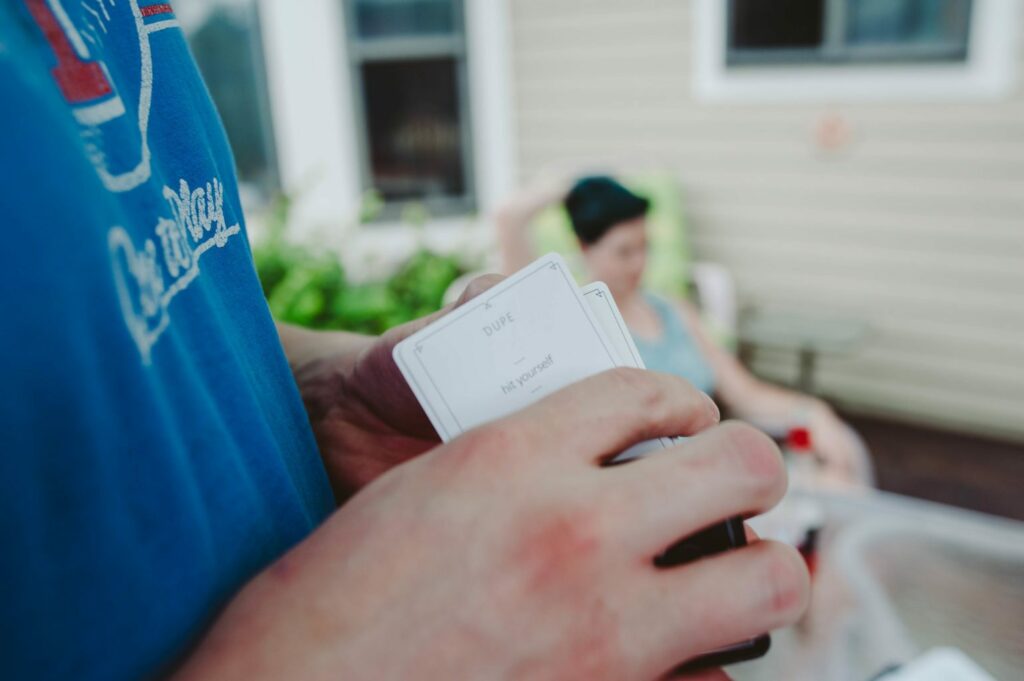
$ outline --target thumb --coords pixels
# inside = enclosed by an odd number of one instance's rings
[[[451,308],[441,311],[446,312],[459,307],[468,302],[499,283],[505,279],[505,276],[498,274],[486,274],[474,278],[469,282],[464,290]]]
[[[497,274],[487,274],[471,280],[456,302],[434,313],[390,329],[377,339],[360,358],[353,370],[353,379],[349,388],[361,393],[362,401],[384,421],[389,422],[399,430],[434,438],[434,430],[394,361],[392,353],[396,345],[426,326],[468,302],[506,278]]]
[[[384,333],[380,339],[389,353],[393,347],[406,338],[456,309],[467,303],[505,279],[504,275],[496,274],[484,274],[469,281],[465,288],[454,303],[450,304],[431,314],[395,327]]]

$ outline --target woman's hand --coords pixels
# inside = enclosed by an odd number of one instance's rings
[[[501,259],[501,271],[506,274],[511,274],[532,262],[537,256],[529,231],[529,226],[536,216],[549,206],[563,201],[572,185],[572,178],[566,171],[552,171],[541,173],[534,181],[518,192],[507,198],[498,208],[494,216],[498,249]]]
[[[819,399],[761,381],[743,366],[735,357],[718,346],[704,328],[696,309],[688,303],[680,302],[677,309],[712,366],[717,380],[717,392],[723,402],[724,408],[733,414],[778,435],[795,426],[805,426],[810,430],[812,447],[824,465],[822,481],[848,486],[869,486],[873,484],[873,474],[870,458],[865,446],[856,433],[839,418],[827,403]]]
[[[827,403],[814,399],[808,411],[808,420],[807,425],[810,432],[812,447],[822,466],[821,481],[842,486],[869,486],[873,484],[873,474],[869,455],[863,443],[853,430],[838,417]]]

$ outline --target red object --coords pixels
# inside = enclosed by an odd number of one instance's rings
[[[789,430],[787,436],[786,445],[788,449],[795,451],[808,452],[811,450],[811,438],[809,429],[805,427],[794,427]]]
[[[73,105],[87,102],[112,94],[113,90],[99,62],[85,60],[78,55],[50,7],[44,0],[28,0],[27,6],[33,18],[40,27],[56,58],[57,64],[51,71],[65,99]]]
[[[147,17],[167,13],[173,13],[173,9],[169,3],[161,3],[152,5],[141,7],[140,12],[143,17]]]

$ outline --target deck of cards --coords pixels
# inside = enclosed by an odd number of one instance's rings
[[[600,282],[578,287],[563,258],[550,253],[395,346],[394,359],[442,440],[446,442],[475,426],[501,418],[588,376],[619,366],[643,368],[643,362],[607,286]],[[665,438],[637,445],[621,455],[620,459],[632,458],[672,444]]]

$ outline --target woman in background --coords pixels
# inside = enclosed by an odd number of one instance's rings
[[[607,283],[648,369],[682,376],[715,399],[732,416],[746,420],[773,434],[784,434],[790,427],[803,426],[810,431],[811,441],[828,478],[850,483],[870,484],[872,478],[870,461],[861,440],[822,400],[760,381],[742,366],[733,355],[714,344],[704,327],[696,310],[689,301],[665,299],[642,288],[648,248],[646,221],[649,202],[607,175],[584,177],[567,188],[565,181],[538,185],[510,198],[496,215],[503,272],[510,275],[536,258],[527,230],[534,217],[549,205],[563,201],[580,247],[589,278]]]

